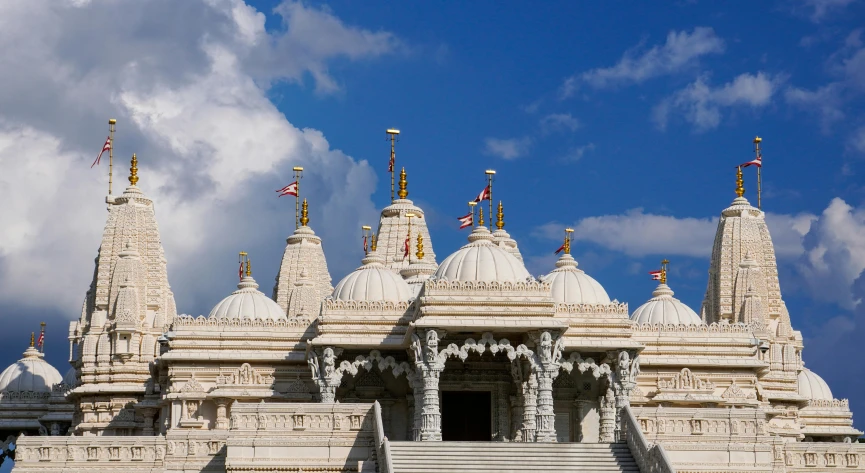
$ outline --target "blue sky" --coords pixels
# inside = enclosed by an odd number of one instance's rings
[[[649,297],[654,286],[645,274],[663,258],[671,259],[670,283],[679,298],[699,311],[717,215],[734,198],[734,166],[751,158],[753,136],[764,137],[764,204],[778,252],[782,291],[796,328],[804,331],[806,364],[827,379],[836,397],[850,398],[858,420],[865,411],[865,369],[841,360],[859,356],[855,344],[864,333],[865,208],[863,204],[865,59],[865,1],[799,0],[765,2],[672,2],[666,5],[629,2],[359,2],[189,1],[181,7],[163,0],[127,5],[106,1],[38,1],[29,10],[2,6],[0,70],[18,71],[0,79],[0,189],[9,206],[0,217],[0,317],[6,322],[2,358],[12,363],[41,319],[51,322],[50,361],[65,372],[65,325],[79,313],[104,223],[104,171],[86,169],[104,139],[106,117],[118,117],[118,160],[136,150],[142,158],[142,189],[155,198],[179,312],[204,314],[233,288],[236,250],[249,250],[264,290],[268,293],[293,216],[290,203],[273,199],[273,190],[287,183],[292,165],[305,165],[313,228],[323,237],[334,284],[360,262],[360,224],[376,224],[379,210],[389,203],[387,127],[402,129],[396,161],[408,171],[410,198],[425,209],[439,261],[465,242],[455,220],[484,185],[484,169],[498,170],[493,197],[504,201],[507,226],[535,275],[550,271],[563,226],[577,228],[573,252],[584,269],[633,310]],[[755,176],[746,171],[746,196],[755,202]]]

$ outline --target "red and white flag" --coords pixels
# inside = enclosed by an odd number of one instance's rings
[[[407,236],[405,241],[404,244],[404,257],[407,257],[409,254],[409,236]]]
[[[560,252],[564,251],[565,247],[565,246],[564,242],[555,252],[555,254],[559,254]]]
[[[44,332],[40,332],[40,335],[36,344],[38,348],[42,348],[44,344]]]
[[[651,271],[648,273],[652,276],[652,280],[656,280],[660,281],[661,279],[662,274],[662,270],[653,270],[655,271]]]
[[[239,280],[242,280],[243,276],[243,264],[242,260],[239,264],[239,268],[238,273]]]
[[[111,150],[112,146],[110,136],[106,138],[106,140],[102,148],[102,149],[96,159],[91,166],[91,168],[95,166],[96,165],[100,164],[101,157],[105,151]]]
[[[280,197],[288,195],[294,196],[298,196],[298,182],[296,181],[276,191],[281,194],[277,197]]]
[[[363,248],[365,255],[368,251],[368,240],[367,236],[363,236]]]
[[[388,172],[392,173],[394,172],[395,160],[395,155],[393,154],[391,154],[391,156],[389,160],[389,165]]]
[[[763,167],[762,166],[762,158],[760,155],[753,160],[748,162],[741,165],[742,168],[748,167],[753,165],[758,167],[759,168]]]
[[[461,225],[460,225],[459,229],[461,229],[472,226],[473,224],[473,213],[471,213],[464,216],[458,218],[458,222],[459,221]]]
[[[480,202],[485,200],[489,200],[491,196],[490,187],[489,185],[484,188],[484,190],[476,197],[475,202]]]

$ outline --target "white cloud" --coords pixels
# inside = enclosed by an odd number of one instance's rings
[[[865,126],[861,126],[863,127],[858,128],[849,139],[848,143],[848,147],[860,153],[865,154]]]
[[[813,22],[818,23],[825,19],[830,14],[842,10],[855,1],[856,0],[802,0],[800,8],[804,9],[808,16]]]
[[[592,87],[598,89],[633,83],[640,83],[652,78],[679,72],[693,66],[700,57],[709,54],[723,53],[724,49],[724,41],[716,35],[711,27],[696,27],[692,32],[682,31],[669,31],[664,45],[656,45],[644,52],[640,45],[626,52],[616,65],[606,68],[593,69],[565,79],[559,94],[564,98],[572,96],[582,83]]]
[[[638,207],[619,215],[606,215],[582,218],[572,226],[574,240],[588,242],[604,248],[637,257],[652,255],[708,258],[711,254],[712,246],[718,223],[718,217],[705,218],[679,217],[646,213]],[[767,214],[767,220],[778,257],[786,259],[794,259],[802,255],[804,251],[802,240],[815,216],[808,214],[791,215]],[[536,228],[534,235],[554,239],[560,238],[565,225],[549,223]]]
[[[564,158],[563,161],[575,162],[580,160],[587,152],[591,152],[595,149],[595,145],[592,143],[588,143],[588,144],[574,148],[572,148]]]
[[[653,111],[653,120],[660,129],[665,129],[671,117],[675,112],[680,114],[699,131],[703,131],[718,127],[721,121],[721,109],[739,106],[762,107],[768,105],[780,85],[785,79],[780,76],[771,76],[759,71],[756,75],[746,73],[738,76],[732,81],[717,88],[711,87],[703,77],[658,104]]]
[[[266,86],[273,81],[299,81],[311,74],[320,93],[337,89],[326,65],[334,58],[361,60],[399,50],[400,44],[390,33],[369,31],[346,25],[330,12],[288,1],[275,10],[283,16],[285,31],[271,34],[264,30],[264,16],[240,0],[214,0],[62,3],[49,0],[0,3],[0,70],[16,70],[15,74],[0,74],[0,183],[5,202],[0,218],[0,305],[46,307],[75,316],[88,286],[104,223],[105,167],[88,169],[105,136],[107,117],[117,117],[115,193],[122,192],[130,153],[139,153],[141,187],[156,203],[158,220],[169,265],[169,275],[181,311],[203,312],[231,290],[235,251],[247,249],[256,261],[264,292],[278,265],[286,237],[293,229],[293,205],[274,199],[272,190],[284,185],[294,165],[305,166],[304,195],[310,200],[312,227],[322,236],[333,276],[338,277],[357,265],[352,229],[375,218],[376,211],[370,199],[376,178],[368,164],[331,148],[321,131],[297,128],[268,100]]]
[[[485,146],[484,153],[491,156],[495,156],[507,160],[513,160],[525,156],[528,152],[532,142],[531,138],[527,137],[521,138],[502,139],[494,138],[486,138],[484,142]]]
[[[841,98],[841,85],[838,83],[831,83],[812,91],[790,86],[786,89],[784,95],[787,103],[806,109],[814,110],[821,116],[821,127],[824,133],[828,133],[829,129],[833,123],[843,119],[846,116],[842,109],[843,101]]]
[[[581,125],[580,121],[569,113],[557,113],[547,115],[541,119],[540,123],[543,128],[548,131],[568,131],[575,132]]]
[[[853,295],[852,286],[865,269],[865,209],[852,207],[840,198],[835,198],[812,225],[804,240],[805,252],[797,265],[803,279],[811,289],[812,295],[815,299],[838,303],[842,307],[850,309],[861,303],[861,298]]]

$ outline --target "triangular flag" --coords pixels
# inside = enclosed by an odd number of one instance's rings
[[[112,148],[110,135],[106,140],[102,148],[102,149],[96,159],[91,166],[91,168],[95,166],[96,165],[100,164],[101,158],[104,152],[109,150]]]
[[[287,196],[285,195],[298,196],[298,182],[296,181],[276,191],[281,194],[277,197]]]

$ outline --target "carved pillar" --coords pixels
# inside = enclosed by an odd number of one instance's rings
[[[538,385],[537,392],[537,427],[536,442],[556,442],[554,402],[552,393],[553,387],[553,381],[557,372],[549,369],[539,371],[537,375],[537,381]]]
[[[215,425],[215,429],[220,430],[229,430],[229,421],[227,409],[227,406],[230,400],[225,398],[218,398],[214,400],[217,406],[217,416]]]
[[[538,385],[535,374],[532,374],[527,381],[523,382],[522,390],[523,392],[523,424],[521,430],[523,442],[535,442],[536,434],[537,429],[536,425],[537,403]]]
[[[422,417],[421,430],[421,441],[441,441],[441,412],[439,402],[439,381],[441,370],[435,369],[427,369],[422,372],[423,378],[423,405],[421,413]]]
[[[600,404],[600,415],[599,424],[600,422],[599,442],[604,443],[611,443],[615,441],[616,420],[615,403],[615,396],[612,389],[608,387],[605,395],[601,396],[599,400]]]
[[[615,426],[614,441],[619,441],[624,440],[623,431],[623,426],[621,418],[621,410],[626,406],[630,406],[630,395],[636,385],[636,380],[639,373],[639,358],[634,351],[622,350],[615,354],[617,362],[615,371],[611,377],[611,383],[614,390]]]
[[[154,433],[154,417],[157,411],[155,408],[146,408],[141,410],[143,421],[143,429],[142,434],[145,436],[152,436]]]
[[[505,442],[509,442],[509,428],[508,403],[507,384],[502,382],[497,384],[496,408],[498,411],[498,422],[497,431],[495,438],[496,441]]]

